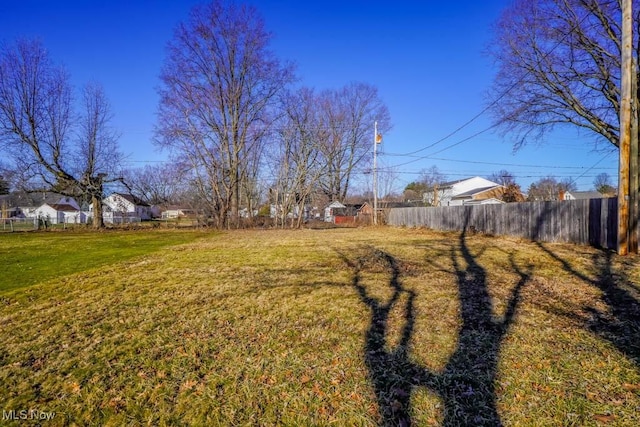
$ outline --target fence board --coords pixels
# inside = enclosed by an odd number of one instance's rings
[[[479,232],[497,235],[507,235],[549,242],[566,242],[591,245],[615,250],[617,243],[617,198],[602,199],[514,203],[506,204],[441,207],[425,207],[391,208],[388,217],[389,224],[394,226],[425,227],[438,230],[462,230],[472,228]]]

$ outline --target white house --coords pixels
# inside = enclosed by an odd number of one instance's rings
[[[56,193],[46,192],[43,193],[39,193],[19,194],[15,202],[21,215],[27,218],[34,218],[40,216],[41,208],[45,205],[51,206],[58,205],[70,206],[79,212],[80,207],[76,200],[72,197],[64,196]],[[51,210],[44,209],[47,213],[51,214]]]
[[[480,200],[482,194],[486,194],[490,198],[495,198],[494,194],[505,187],[501,185],[481,177],[476,176],[471,178],[443,183],[435,186],[432,190],[424,193],[423,197],[423,201],[433,206],[459,206],[465,204],[465,201]]]
[[[334,222],[336,214],[345,210],[347,206],[337,201],[332,202],[332,203],[325,207],[324,216],[324,221],[327,222]]]
[[[45,203],[34,210],[34,212],[36,217],[43,219],[52,224],[61,224],[65,223],[70,224],[79,224],[86,223],[86,215],[78,208],[70,204],[51,204]]]
[[[171,205],[173,206],[168,206],[163,210],[161,210],[161,219],[173,219],[183,217],[194,216],[196,212],[192,209],[179,206]]]
[[[118,193],[114,193],[103,200],[104,210],[104,218],[105,222],[114,222],[118,218],[134,218],[142,220],[148,220],[152,218],[152,213],[151,206],[138,198],[132,195]]]

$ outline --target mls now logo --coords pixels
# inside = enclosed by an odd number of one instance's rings
[[[29,409],[31,410],[2,410],[2,420],[37,420],[44,421],[51,420],[56,416],[55,412],[48,412]]]

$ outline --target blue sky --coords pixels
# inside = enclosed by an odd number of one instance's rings
[[[491,126],[491,116],[482,114],[452,136],[417,154],[423,158],[397,156],[430,146],[461,127],[479,114],[489,102],[487,94],[495,72],[492,59],[484,54],[492,36],[491,27],[511,0],[412,1],[342,0],[307,1],[285,0],[251,0],[264,17],[266,26],[274,35],[272,48],[281,59],[296,62],[300,84],[318,89],[337,88],[352,81],[360,81],[375,85],[390,110],[393,128],[384,138],[379,159],[381,166],[395,170],[397,190],[418,178],[421,171],[435,165],[451,180],[477,175],[484,176],[502,169],[512,172],[525,191],[531,182],[548,175],[576,179],[579,191],[592,189],[595,174],[606,172],[617,182],[617,153],[594,152],[592,135],[580,135],[570,129],[552,134],[545,143],[530,145],[514,153],[509,137],[490,131],[471,137]],[[132,167],[167,159],[151,143],[156,118],[158,77],[165,55],[164,49],[176,25],[187,18],[190,9],[201,1],[136,0],[80,1],[21,0],[2,2],[0,40],[11,41],[17,37],[39,37],[55,60],[65,65],[78,89],[87,81],[95,80],[104,86],[115,113],[114,123],[121,133],[120,144]]]

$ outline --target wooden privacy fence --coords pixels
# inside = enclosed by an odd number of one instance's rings
[[[617,198],[497,204],[445,207],[425,207],[391,208],[388,217],[388,224],[395,226],[422,227],[438,230],[457,230],[470,229],[487,234],[517,236],[537,241],[556,242],[567,242],[591,245],[604,248],[615,249],[617,242]]]

